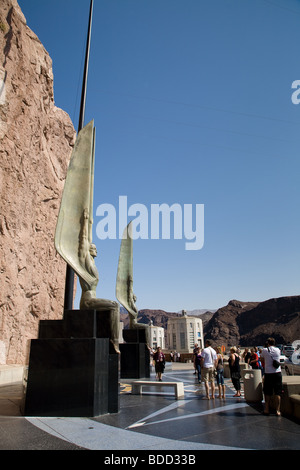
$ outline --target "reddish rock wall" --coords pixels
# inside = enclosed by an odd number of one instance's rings
[[[56,252],[54,245],[54,236],[58,211],[68,164],[75,138],[75,130],[68,115],[54,105],[52,61],[38,38],[28,27],[16,0],[1,0],[0,17],[0,193],[1,201],[0,222],[0,364],[22,364],[27,363],[30,339],[37,337],[39,319],[56,319],[62,317],[66,265]]]

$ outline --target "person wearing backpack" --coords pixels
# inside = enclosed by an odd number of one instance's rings
[[[261,357],[262,364],[265,372],[264,377],[263,391],[265,396],[265,407],[264,414],[269,416],[270,408],[270,403],[272,395],[276,396],[275,397],[275,403],[276,415],[279,416],[281,415],[280,411],[280,407],[282,390],[282,376],[280,362],[280,352],[279,348],[275,347],[275,342],[274,338],[268,338],[266,345],[266,347],[262,350]]]

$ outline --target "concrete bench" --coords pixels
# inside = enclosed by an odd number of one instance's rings
[[[283,390],[283,394],[281,400],[281,406],[280,408],[282,413],[286,415],[293,416],[294,412],[295,405],[293,401],[291,400],[291,396],[294,396],[300,394],[300,376],[283,376],[282,378]]]
[[[300,404],[300,394],[293,394],[295,395],[291,395],[290,398],[292,401],[293,402],[298,404],[299,406]]]
[[[300,394],[292,394],[294,395],[290,395],[290,402],[291,400],[293,410],[292,411],[292,416],[298,420],[300,420]]]
[[[185,397],[184,396],[184,389],[183,382],[168,382],[160,381],[162,382],[156,381],[146,381],[138,380],[133,382],[132,383],[132,394],[141,394],[142,392],[142,388],[146,386],[151,387],[170,387],[174,389],[176,399]]]

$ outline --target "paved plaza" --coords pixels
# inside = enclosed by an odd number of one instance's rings
[[[225,379],[226,387],[226,399],[205,399],[204,385],[198,383],[191,365],[173,364],[167,367],[162,380],[169,381],[183,381],[185,394],[183,399],[176,400],[169,389],[145,389],[142,395],[131,395],[131,380],[120,380],[120,412],[93,418],[55,418],[23,417],[20,412],[20,404],[22,388],[20,384],[5,385],[0,387],[0,450],[80,450],[125,451],[162,451],[191,452],[201,450],[300,450],[300,427],[298,423],[284,416],[278,417],[274,415],[266,416],[262,415],[263,403],[248,404],[243,397],[237,399],[233,396],[235,392],[229,379]],[[153,371],[150,379],[155,379]]]

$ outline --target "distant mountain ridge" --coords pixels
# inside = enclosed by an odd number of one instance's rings
[[[241,345],[239,346],[263,345],[269,336],[273,336],[277,343],[289,343],[300,338],[300,296],[289,296],[285,297],[275,298],[260,302],[247,302],[236,300],[231,300],[227,305],[216,310],[212,310],[198,309],[186,312],[188,315],[199,316],[203,322],[204,337],[211,340],[218,345],[233,346]],[[138,321],[142,323],[149,324],[151,320],[154,325],[164,327],[166,330],[169,318],[181,316],[181,312],[168,312],[160,310],[143,309],[139,311]],[[126,329],[129,323],[128,313],[122,308],[120,315]]]
[[[242,346],[263,345],[268,337],[273,336],[277,344],[289,343],[300,338],[300,296],[289,296],[287,297],[274,298],[261,302],[244,302],[236,300],[231,300],[228,305],[217,310],[210,320],[204,325],[204,336],[219,344],[223,344],[229,346],[238,345]]]
[[[143,310],[139,310],[138,319],[139,323],[149,324],[151,320],[155,326],[163,327],[163,328],[167,329],[168,318],[180,316],[175,312],[168,312],[161,310],[141,309]],[[125,309],[121,308],[120,311],[120,319],[123,323],[125,328],[129,328],[129,316]]]
[[[187,315],[195,316],[199,316],[208,313],[214,313],[218,310],[216,309],[193,309],[195,310],[187,311],[186,310]],[[180,313],[182,312],[177,312]]]

